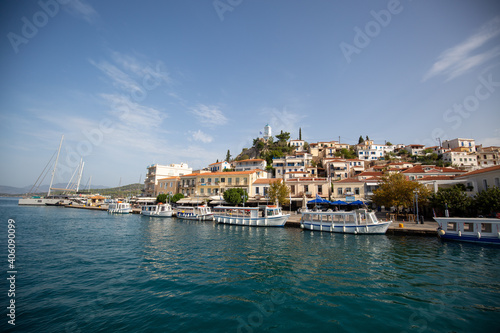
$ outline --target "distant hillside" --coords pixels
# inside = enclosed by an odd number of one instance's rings
[[[111,188],[99,189],[91,189],[89,193],[98,193],[105,196],[111,196],[114,198],[120,197],[137,196],[141,194],[144,188],[144,184],[138,183],[134,183],[136,184],[131,184],[123,186]],[[89,191],[84,191],[87,192]]]

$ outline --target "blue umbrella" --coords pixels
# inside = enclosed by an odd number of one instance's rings
[[[363,205],[364,203],[364,202],[360,200],[356,200],[356,201],[351,202],[350,205]]]
[[[347,202],[341,201],[342,200],[339,200],[331,202],[331,204],[336,205],[347,205]]]

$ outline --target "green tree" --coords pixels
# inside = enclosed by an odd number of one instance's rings
[[[393,144],[392,143],[388,141],[389,142],[386,142],[387,147],[388,146],[392,146]]]
[[[456,185],[450,188],[443,188],[439,189],[437,193],[432,194],[429,199],[431,207],[444,211],[447,205],[450,215],[451,216],[464,216],[467,212],[472,206],[472,200],[467,194],[464,187]]]
[[[367,134],[366,136],[366,141],[369,141],[370,140]]]
[[[167,194],[159,194],[156,199],[157,202],[160,203],[164,203],[166,202],[168,197]]]
[[[334,156],[341,157],[348,159],[352,159],[357,158],[357,154],[356,153],[352,148],[350,149],[342,148],[341,150],[336,152]]]
[[[362,136],[361,134],[358,140],[358,144],[360,144],[364,142],[364,140]]]
[[[301,129],[299,126],[299,140],[302,140],[302,136]]]
[[[474,196],[473,203],[479,214],[486,215],[484,216],[489,216],[496,212],[500,212],[500,188],[496,187],[491,187],[486,190],[478,193]]]
[[[427,203],[430,192],[424,185],[414,181],[407,180],[405,176],[398,173],[384,175],[381,179],[378,189],[374,190],[372,198],[374,203],[380,206],[403,208],[411,208],[413,205],[415,195],[414,191],[418,190],[418,201],[419,205],[423,205]]]
[[[289,132],[285,132],[281,131],[281,133],[277,135],[276,136],[277,139],[281,142],[287,142],[290,138],[290,134]]]
[[[223,195],[225,201],[228,203],[232,205],[238,205],[243,202],[243,197],[245,201],[245,203],[248,199],[248,194],[241,188],[231,188],[227,190],[226,190]]]
[[[289,197],[290,191],[288,187],[281,179],[278,180],[270,184],[268,194],[271,202],[275,203],[277,201],[280,206],[287,205],[289,202]]]
[[[184,195],[182,193],[178,193],[174,195],[171,199],[172,202],[175,203],[179,201],[180,199],[184,198]]]
[[[230,150],[228,149],[225,160],[226,161],[229,163],[231,159],[231,157]]]

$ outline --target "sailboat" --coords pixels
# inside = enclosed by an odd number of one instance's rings
[[[63,135],[60,142],[51,176],[51,179],[48,192],[45,197],[31,195],[35,187],[39,182],[40,179],[47,169],[48,163],[42,172],[28,194],[28,195],[18,200],[18,205],[62,205],[69,204],[71,201],[67,197],[63,196],[59,196],[51,195],[51,191],[54,190],[52,187],[61,148],[64,137]],[[40,184],[43,180],[44,176],[40,182]],[[53,155],[51,159],[52,161]]]

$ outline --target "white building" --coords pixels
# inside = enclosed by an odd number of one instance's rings
[[[476,154],[471,153],[458,150],[460,149],[452,149],[442,154],[442,159],[444,162],[448,162],[452,164],[452,166],[461,168],[462,169],[471,171],[478,168],[477,163],[477,158]]]
[[[446,140],[442,142],[442,147],[445,148],[454,149],[459,148],[464,151],[473,152],[477,151],[476,150],[475,144],[475,140],[473,139],[455,138],[457,139],[450,140]]]
[[[269,140],[269,139],[272,135],[271,127],[267,124],[266,125],[264,128],[264,133],[263,137],[266,141]]]
[[[304,147],[305,141],[303,140],[290,140],[289,143],[290,146],[295,148],[295,150],[299,152],[304,151]]]
[[[307,153],[299,153],[294,156],[286,156],[281,158],[277,158],[273,159],[273,167],[275,170],[275,178],[285,178],[285,174],[289,172],[308,172],[307,167],[311,165],[312,155]]]
[[[422,156],[425,149],[425,147],[424,145],[416,144],[411,144],[404,147],[404,149],[411,155],[417,155]]]
[[[367,145],[357,145],[357,151],[358,159],[365,160],[376,160],[384,158],[385,155],[390,152],[394,152],[394,145],[386,145],[371,144]]]
[[[246,171],[258,169],[263,170],[267,169],[266,168],[267,164],[266,160],[262,159],[247,159],[245,160],[235,161],[233,162],[233,166],[235,171]]]
[[[145,195],[148,196],[154,195],[155,191],[155,187],[158,183],[158,180],[163,178],[174,177],[180,176],[192,173],[192,168],[188,167],[188,164],[184,163],[179,164],[161,165],[157,164],[149,165],[147,168],[147,174],[144,182],[145,186]]]
[[[226,169],[231,169],[231,164],[226,161],[221,161],[223,162],[218,162],[210,164],[209,167],[210,171],[213,172],[221,172],[225,170]]]

